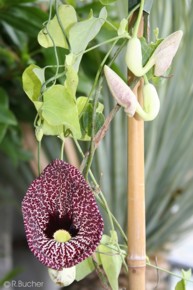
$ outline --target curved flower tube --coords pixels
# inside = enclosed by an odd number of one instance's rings
[[[109,67],[106,64],[104,67],[104,71],[107,83],[113,97],[114,97],[118,104],[125,108],[125,112],[131,117],[135,114],[138,103],[136,96],[126,83]]]
[[[137,105],[136,111],[141,118],[145,121],[151,121],[155,119],[159,112],[160,108],[160,101],[157,92],[155,88],[152,84],[148,83],[144,85],[143,90],[143,110],[139,103]]]
[[[73,166],[61,160],[55,160],[45,168],[41,175],[32,182],[22,202],[22,208],[25,230],[28,243],[30,249],[40,262],[51,269],[60,270],[64,268],[69,268],[81,262],[93,253],[101,240],[104,224],[93,194],[89,186],[80,172]]]
[[[160,76],[164,74],[171,64],[174,57],[179,47],[182,38],[183,32],[180,30],[173,33],[164,39],[158,46],[153,53],[144,67],[143,68],[142,61],[142,51],[141,44],[140,40],[136,37],[132,37],[128,42],[125,60],[128,67],[131,72],[135,75],[139,77],[144,76],[155,64],[154,71],[155,76]]]
[[[150,121],[154,119],[157,115],[159,111],[160,107],[160,103],[159,98],[157,92],[155,88],[152,84],[148,83],[144,85],[143,90],[144,103],[142,108],[137,99],[135,95],[128,85],[109,67],[105,64],[104,71],[108,86],[113,96],[116,100],[118,104],[125,108],[125,112],[131,117],[136,113],[145,121]]]

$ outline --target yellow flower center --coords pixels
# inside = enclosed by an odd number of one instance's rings
[[[70,240],[71,238],[71,236],[69,232],[65,230],[61,229],[59,230],[58,230],[54,233],[53,237],[57,242],[64,243]]]

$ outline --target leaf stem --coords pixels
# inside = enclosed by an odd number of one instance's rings
[[[146,262],[146,266],[147,265],[161,271],[173,276],[178,278],[181,279],[182,279],[188,282],[193,283],[193,280],[190,280],[183,277],[179,275],[165,269],[161,267],[159,267],[150,263],[151,262]]]
[[[103,45],[107,44],[116,40],[123,39],[123,38],[127,38],[128,37],[122,36],[118,36],[114,37],[98,44],[89,48],[84,51],[84,53],[90,52],[91,51]],[[82,55],[82,52],[78,54],[79,56],[79,54]],[[129,39],[130,37],[128,36]]]
[[[117,27],[111,23],[111,22],[106,19],[105,22],[110,26],[116,31],[117,31]]]
[[[54,1],[50,0],[49,9],[49,17],[47,22],[45,22],[45,26],[46,32],[51,40],[54,48],[54,53],[56,61],[56,68],[55,77],[53,78],[50,79],[52,80],[47,80],[47,82],[45,82],[42,86],[41,92],[42,91],[43,91],[45,86],[51,81],[54,80],[54,84],[53,82],[54,85],[57,78],[59,70],[59,59],[57,50],[54,40],[51,35],[48,29],[48,24],[50,23],[52,15],[52,2]]]

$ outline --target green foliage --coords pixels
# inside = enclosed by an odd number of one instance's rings
[[[14,268],[14,269],[10,271],[10,272],[5,275],[5,277],[1,278],[0,281],[0,287],[3,287],[5,282],[8,281],[9,281],[13,280],[16,276],[22,272],[22,269],[20,268]]]
[[[182,274],[183,278],[180,282],[178,282],[175,288],[175,290],[186,290],[186,288],[187,280],[188,280],[190,279],[192,274],[191,269],[190,269],[187,271],[182,270]]]
[[[34,104],[37,110],[39,110],[42,104],[42,103],[40,100],[40,94],[42,85],[44,81],[44,70],[42,70],[36,65],[32,64],[28,67],[27,67],[22,76],[23,86],[23,88],[25,92],[29,98]],[[36,68],[36,72],[35,70]]]
[[[7,131],[10,126],[15,126],[17,125],[17,121],[14,115],[10,109],[9,110],[9,105],[8,96],[6,92],[3,88],[0,88],[0,143],[1,143],[5,136]]]
[[[66,131],[66,129],[70,129],[73,135],[75,135],[78,139],[80,135],[80,130],[78,117],[78,113],[74,96],[69,94],[64,86],[60,85],[55,85],[50,88],[44,93],[43,98],[43,104],[40,110],[40,114],[47,123],[54,126],[64,125]]]
[[[77,22],[77,18],[75,9],[72,6],[68,5],[60,5],[58,9],[58,13],[57,17],[56,14],[53,19],[39,32],[38,36],[38,40],[40,45],[46,48],[50,47],[57,46],[64,48],[69,48],[68,43],[66,37],[69,33],[69,30],[71,26]],[[58,18],[60,19],[60,23],[58,22]],[[65,30],[65,35],[64,33]]]
[[[101,10],[98,18],[94,17],[92,13],[91,14],[88,19],[74,24],[69,31],[69,39],[71,50],[71,52],[75,55],[76,59],[75,67],[78,69],[82,56],[86,48],[89,43],[99,32],[107,17],[107,12],[105,8],[101,8],[103,9]]]
[[[86,141],[90,140],[92,128],[92,122],[93,106],[93,102],[88,100],[88,98],[86,97],[79,97],[77,100],[78,114],[79,112],[81,130],[82,134],[80,140]],[[104,108],[103,104],[99,103],[96,109],[95,126],[95,135],[102,126],[104,122],[104,116],[102,113]]]
[[[92,257],[90,257],[86,259],[85,260],[78,264],[77,263],[76,270],[76,281],[79,281],[83,279],[88,275],[94,271],[95,267],[94,263],[92,259]]]
[[[103,235],[101,242],[98,248],[98,250],[100,254],[101,263],[107,277],[112,290],[118,290],[119,288],[118,283],[118,279],[121,269],[124,257],[123,258],[122,254],[119,249],[117,235],[115,231],[111,231],[111,236]]]
[[[3,21],[16,29],[25,33],[33,37],[37,37],[37,34],[41,27],[43,22],[46,20],[46,14],[42,11],[39,9],[35,7],[31,7],[19,5],[15,5],[11,6],[11,5],[4,9],[0,10],[0,17],[1,21]]]
[[[100,2],[104,5],[109,5],[117,1],[118,0],[100,0]]]

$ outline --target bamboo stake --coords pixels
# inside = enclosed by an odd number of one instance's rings
[[[146,249],[145,226],[145,207],[144,164],[144,122],[135,118],[129,118],[128,123],[128,256],[127,260],[128,266],[129,290],[145,290],[145,282],[146,260]],[[141,82],[138,82],[134,89],[134,93],[138,96],[140,102],[141,90]],[[143,35],[143,29],[141,24],[140,26],[139,33]]]

